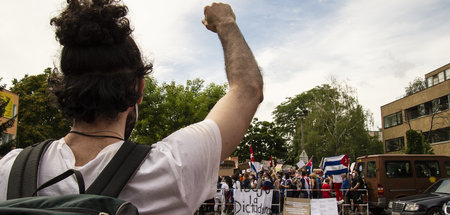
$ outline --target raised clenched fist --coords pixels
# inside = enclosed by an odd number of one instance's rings
[[[202,21],[206,28],[214,32],[217,32],[217,27],[223,24],[235,22],[236,18],[234,13],[230,5],[222,3],[212,3],[214,4],[205,7],[204,9],[204,13],[205,17]]]

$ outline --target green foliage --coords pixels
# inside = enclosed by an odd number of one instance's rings
[[[189,125],[203,120],[218,100],[226,94],[227,85],[219,85],[212,83],[205,88],[203,80],[198,79],[186,81],[186,86],[178,85],[174,82],[168,83],[163,83],[160,87],[154,79],[147,78],[143,96],[143,101],[139,108],[139,120],[136,124],[132,137],[135,141],[145,144],[151,144],[161,140],[175,131]]]
[[[286,140],[280,135],[280,129],[274,125],[275,123],[264,121],[260,121],[256,118],[254,118],[238,148],[233,152],[233,156],[238,156],[240,161],[245,161],[246,159],[250,159],[250,145],[253,149],[254,155],[256,161],[266,160],[270,160],[270,155],[275,159],[280,158],[284,159],[287,155],[287,150],[285,144]]]
[[[317,158],[346,154],[353,160],[359,156],[378,153],[382,152],[382,144],[375,138],[371,137],[368,133],[368,124],[372,122],[371,115],[358,102],[353,89],[347,85],[332,80],[331,84],[324,84],[302,93],[292,98],[288,98],[288,101],[278,106],[273,113],[274,114],[275,122],[282,130],[282,132],[291,144],[288,158],[288,162],[293,163],[297,162],[301,151],[300,142],[301,138],[300,129],[300,114],[307,113],[304,119],[305,150],[309,156],[313,156]]]
[[[420,133],[412,129],[406,130],[407,146],[405,153],[408,154],[434,154],[430,144],[424,141],[424,136]]]
[[[53,139],[62,137],[69,131],[71,122],[62,116],[62,114],[55,106],[49,105],[52,98],[48,88],[47,81],[48,76],[51,70],[48,67],[42,74],[31,76],[26,75],[19,81],[16,79],[13,80],[13,87],[9,90],[19,95],[20,100],[18,112],[18,128],[16,141],[16,145],[19,149],[47,139],[53,138]]]
[[[424,139],[423,135],[412,129],[410,129],[406,131],[407,146],[406,150],[406,154],[423,154],[424,152]]]

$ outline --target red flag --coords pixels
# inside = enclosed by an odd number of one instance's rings
[[[348,156],[346,153],[342,158],[340,162],[341,164],[348,167],[349,165],[349,161]]]
[[[251,162],[254,163],[255,161],[253,153],[252,146],[250,146],[250,154]]]
[[[313,155],[310,160],[306,165],[307,168],[309,168],[309,173],[311,174],[313,171]]]
[[[306,165],[307,166],[312,166],[313,162],[313,158],[312,156],[310,160]]]
[[[270,167],[272,168],[273,167],[273,163],[272,156],[270,158]]]

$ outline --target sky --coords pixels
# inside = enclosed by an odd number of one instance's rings
[[[450,0],[444,0],[304,0],[230,0],[224,2],[231,5],[236,15],[238,24],[254,54],[263,74],[264,82],[264,100],[256,114],[259,120],[273,121],[272,113],[279,104],[294,96],[330,81],[333,77],[355,89],[359,103],[372,114],[375,123],[369,126],[371,130],[378,130],[381,126],[381,118],[380,107],[402,97],[406,86],[417,77],[423,78],[425,74],[450,63]],[[202,25],[203,7],[212,2],[203,0],[122,0],[129,8],[129,18],[135,30],[133,34],[146,59],[154,64],[153,75],[160,83],[174,81],[179,84],[185,84],[187,80],[199,78],[209,83],[227,83],[222,49],[216,34],[209,31]],[[58,66],[58,56],[61,48],[55,39],[53,29],[49,24],[50,19],[58,14],[65,5],[66,0],[47,0],[43,1],[27,0],[14,1],[0,0],[0,30],[0,59],[2,83],[10,86],[13,79],[22,79],[25,74],[32,75],[41,74],[45,68]]]

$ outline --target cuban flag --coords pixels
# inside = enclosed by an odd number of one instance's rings
[[[255,172],[256,176],[256,178],[258,178],[258,174],[257,174],[258,172],[255,165],[255,161],[253,153],[252,146],[250,146],[250,156],[251,160],[250,165],[251,169]]]
[[[327,157],[323,159],[322,167],[325,176],[332,175],[339,175],[343,173],[347,173],[348,171],[349,160],[347,155],[345,154],[346,155],[342,155],[331,157]]]
[[[309,173],[309,174],[313,173],[313,155],[310,160],[306,165],[306,169]]]

